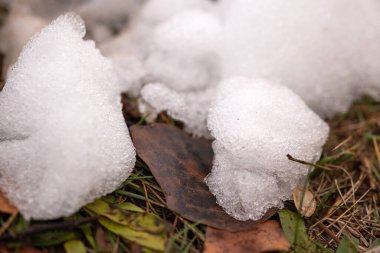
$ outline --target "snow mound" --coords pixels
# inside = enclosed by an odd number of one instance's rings
[[[213,147],[215,155],[211,174],[206,179],[211,191],[217,198],[219,204],[231,215],[239,220],[258,219],[271,207],[281,207],[283,200],[290,199],[292,190],[304,177],[308,171],[308,166],[289,161],[286,154],[305,161],[313,162],[319,159],[322,148],[327,138],[329,129],[326,123],[307,107],[305,103],[288,88],[262,80],[258,80],[242,78],[233,78],[221,83],[214,102],[209,112],[207,124],[214,138]]]
[[[302,98],[310,108],[323,117],[346,111],[351,103],[366,93],[380,99],[380,26],[378,20],[380,12],[380,1],[372,0],[358,3],[354,0],[336,0],[308,1],[298,0],[287,2],[276,0],[255,0],[219,1],[215,2],[204,0],[178,1],[170,0],[150,0],[145,6],[134,27],[139,31],[135,37],[130,36],[126,45],[134,45],[134,54],[139,56],[145,73],[139,88],[148,83],[159,82],[176,92],[190,93],[215,86],[221,80],[236,76],[265,79],[285,85]],[[197,126],[198,129],[206,126]],[[189,126],[188,131],[193,132]]]
[[[223,37],[220,44],[221,61],[223,77],[240,76],[251,78],[262,78],[280,82],[288,87],[296,93],[314,110],[322,116],[330,116],[338,112],[345,112],[353,101],[366,93],[380,98],[380,24],[379,20],[380,10],[380,2],[376,0],[361,1],[349,0],[323,0],[319,1],[307,0],[284,1],[280,0],[238,0],[236,1],[221,1],[218,7],[224,24]]]
[[[122,116],[119,93],[120,85],[111,61],[104,58],[96,48],[94,41],[84,41],[85,27],[80,17],[73,14],[67,14],[59,17],[30,40],[24,48],[17,62],[10,71],[4,88],[0,95],[0,186],[7,196],[19,209],[26,219],[50,219],[70,215],[86,204],[99,197],[112,191],[129,176],[135,162],[135,152],[126,125]]]

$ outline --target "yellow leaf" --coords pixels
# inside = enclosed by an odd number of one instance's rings
[[[97,200],[90,204],[85,207],[87,209],[91,212],[99,214],[119,224],[128,226],[137,231],[140,231],[157,234],[166,232],[166,225],[164,221],[156,215],[148,213],[142,213],[143,210],[136,206],[130,203],[126,203],[122,205],[118,204],[115,208],[111,208],[105,201],[101,200]],[[131,213],[123,212],[123,210],[127,210]],[[132,213],[131,210],[132,211],[137,211]]]
[[[17,208],[16,208],[12,205],[10,203],[6,197],[0,192],[0,212],[2,213],[13,214],[18,212]]]
[[[115,205],[123,210],[133,212],[144,213],[144,210],[141,208],[129,202],[123,202],[125,203],[120,203]]]
[[[95,213],[104,216],[99,221],[103,226],[112,232],[128,240],[136,243],[142,246],[157,250],[163,250],[165,245],[167,232],[166,223],[159,217],[153,214],[148,213],[144,213],[144,210],[130,203],[117,204],[112,207],[106,202],[100,199],[90,204],[85,207],[85,210],[90,213]]]
[[[111,221],[107,219],[101,218],[99,221],[101,225],[102,225],[110,231],[130,241],[135,242],[143,246],[156,250],[163,251],[165,247],[166,235],[163,234],[159,235],[151,234],[146,232],[138,231],[131,229],[130,227],[121,225],[115,222]]]
[[[86,253],[87,251],[83,243],[79,240],[71,240],[64,243],[64,248],[66,253]]]

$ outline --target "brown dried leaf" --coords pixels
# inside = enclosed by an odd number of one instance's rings
[[[311,217],[314,213],[316,209],[317,204],[314,196],[312,192],[308,189],[301,186],[297,186],[293,191],[293,199],[296,207],[299,212],[303,217],[307,218]]]
[[[10,203],[6,197],[0,191],[0,213],[2,213],[13,214],[18,212],[17,208],[16,208],[12,205]]]
[[[194,139],[182,131],[172,125],[160,124],[156,124],[153,126],[140,126],[136,125],[130,128],[132,139],[138,155],[148,166],[161,187],[165,195],[168,208],[186,218],[193,221],[199,222],[220,229],[227,230],[233,232],[250,229],[261,223],[269,218],[274,214],[276,210],[272,209],[260,220],[256,221],[248,221],[244,222],[236,220],[224,212],[224,210],[216,203],[216,199],[210,192],[203,179],[209,174],[212,166],[213,152],[209,141]]]
[[[286,238],[278,222],[276,221],[270,220],[259,225],[255,228],[251,230],[235,233],[228,232],[214,229],[209,227],[207,228],[205,246],[205,253],[217,253],[221,252],[228,253],[253,253],[279,251],[288,251],[290,247],[290,243]]]
[[[104,230],[100,227],[99,226],[96,230],[95,234],[95,238],[96,244],[99,250],[103,251],[107,251],[112,249],[113,247],[112,241],[111,240],[106,234]]]
[[[376,247],[367,251],[366,253],[380,253],[380,246]]]
[[[35,248],[29,247],[24,247],[18,250],[14,251],[9,250],[4,246],[0,245],[0,253],[9,253],[13,252],[24,253],[41,253],[43,252]]]
[[[21,253],[41,253],[43,252],[35,248],[29,247],[25,247],[23,248],[18,252]]]

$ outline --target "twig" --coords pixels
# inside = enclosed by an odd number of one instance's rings
[[[54,223],[40,224],[32,226],[24,231],[21,232],[13,235],[11,234],[5,234],[1,236],[0,237],[0,242],[3,241],[10,241],[19,240],[21,241],[26,239],[35,234],[45,232],[56,230],[71,230],[76,228],[82,225],[93,222],[99,219],[100,215],[95,215],[95,216],[84,218],[80,220],[69,220],[57,223]]]
[[[318,226],[326,233],[336,242],[339,243],[340,241],[331,230],[324,225],[325,224],[319,223]]]
[[[308,162],[294,158],[289,154],[286,155],[289,160],[292,161],[302,164],[311,166],[316,167],[329,171],[333,170],[332,169],[328,167],[320,165],[313,163]]]

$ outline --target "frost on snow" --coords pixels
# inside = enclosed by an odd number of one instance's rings
[[[100,54],[93,41],[84,41],[85,29],[82,19],[74,14],[66,14],[58,18],[31,39],[24,48],[17,62],[10,71],[4,88],[0,95],[0,187],[26,218],[47,219],[68,216],[90,201],[112,191],[129,176],[135,161],[135,152],[125,123],[122,115],[119,94],[120,87],[111,62]]]
[[[288,161],[287,154],[306,161],[314,161],[318,159],[328,135],[328,125],[308,108],[304,102],[288,88],[261,80],[256,80],[241,78],[232,78],[221,84],[208,116],[208,126],[214,139],[213,146],[215,154],[212,171],[206,180],[212,193],[216,196],[219,204],[231,215],[239,220],[258,219],[271,207],[282,207],[282,201],[290,198],[292,190],[302,179],[307,174],[309,166]]]

